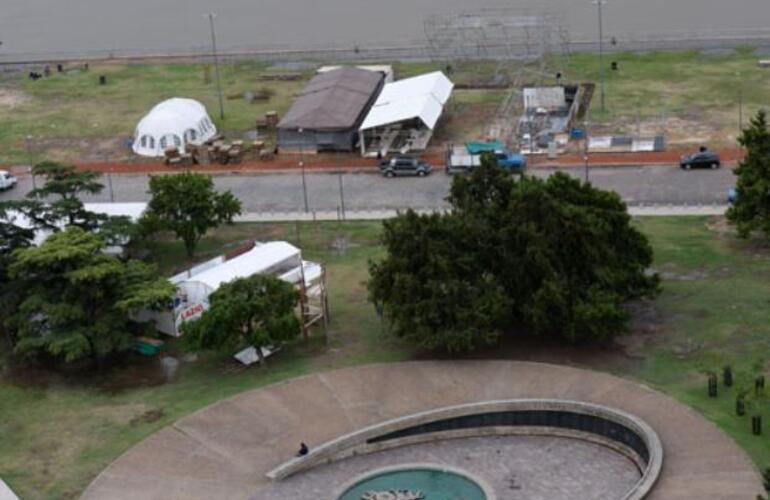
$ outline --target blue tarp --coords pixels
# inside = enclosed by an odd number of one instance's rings
[[[488,151],[491,152],[503,150],[505,149],[505,145],[501,141],[497,140],[490,142],[473,142],[475,141],[466,142],[465,145],[469,153],[473,155]]]

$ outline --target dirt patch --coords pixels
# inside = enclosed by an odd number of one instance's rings
[[[20,90],[14,89],[4,89],[0,88],[0,109],[8,110],[16,108],[32,100],[32,97]]]
[[[165,416],[165,411],[161,408],[162,409],[151,409],[144,412],[134,417],[130,420],[129,424],[133,427],[143,424],[153,423],[159,420]]]
[[[116,394],[126,390],[141,387],[151,387],[165,384],[167,379],[158,359],[131,353],[108,363],[111,368],[98,372],[98,376],[94,376],[95,371],[86,364],[76,364],[71,366],[55,367],[30,362],[12,361],[2,375],[2,380],[19,387],[27,388],[44,389],[51,386],[61,385],[75,387],[89,387],[110,394]]]

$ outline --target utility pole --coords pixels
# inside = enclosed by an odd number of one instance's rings
[[[739,114],[739,135],[743,129],[743,84],[740,72],[737,72],[736,75],[738,79],[738,90],[739,104],[738,108]]]
[[[211,35],[212,51],[215,69],[215,75],[217,86],[219,107],[220,111],[220,118],[224,120],[225,118],[223,103],[223,98],[221,84],[219,67],[214,24],[214,17],[216,16],[213,12],[207,14],[209,21]]]
[[[300,156],[300,162],[302,183],[304,204],[305,213],[309,213],[309,205],[308,201],[306,181],[304,160],[303,147],[304,131],[302,128],[298,128],[298,133],[300,136],[300,142],[299,146]]]
[[[603,113],[605,110],[605,69],[604,65],[603,30],[603,12],[602,8],[606,1],[607,0],[594,0],[593,3],[597,6],[599,37],[599,50],[600,72],[600,89],[601,109]]]
[[[587,109],[584,124],[584,138],[585,142],[584,153],[584,178],[585,184],[589,182],[589,132],[589,112]]]
[[[345,206],[344,189],[343,184],[342,173],[339,173],[338,176],[339,190],[340,194],[341,210],[341,218],[343,221],[346,219],[345,210]]]

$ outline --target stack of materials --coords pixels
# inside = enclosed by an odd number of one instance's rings
[[[169,146],[164,151],[164,158],[165,164],[170,165],[180,166],[185,165],[189,165],[193,163],[193,156],[189,153],[180,154],[179,148],[175,146]]]
[[[183,165],[196,164],[205,166],[214,163],[225,165],[226,164],[237,164],[241,163],[248,149],[242,140],[236,140],[229,143],[223,140],[221,136],[217,136],[211,140],[199,145],[188,144],[187,148],[188,154],[180,154],[176,148],[168,148],[166,155],[166,163],[170,165]]]

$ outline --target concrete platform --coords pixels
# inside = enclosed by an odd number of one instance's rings
[[[696,499],[701,500],[754,499],[762,490],[761,478],[748,457],[733,441],[695,411],[656,391],[613,376],[569,367],[522,362],[488,361],[422,362],[365,366],[312,375],[242,394],[203,409],[154,434],[121,456],[95,479],[83,495],[83,499],[238,499],[261,498],[269,485],[264,473],[291,457],[302,440],[312,447],[345,433],[386,420],[429,409],[481,401],[521,398],[546,398],[580,400],[617,408],[641,417],[656,430],[663,443],[665,456],[662,473],[650,498],[656,500]]]

